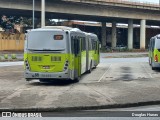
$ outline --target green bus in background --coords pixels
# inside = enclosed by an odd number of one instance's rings
[[[154,70],[157,68],[160,68],[160,35],[157,35],[155,36],[150,39],[149,48],[149,63],[151,66],[153,71]]]
[[[61,26],[54,26],[50,27],[46,27],[27,31],[26,36],[25,45],[24,52],[25,50],[24,59],[25,77],[27,81],[33,80],[34,79],[38,79],[43,82],[49,80],[59,79],[74,80],[78,81],[82,74],[87,72],[90,73],[92,69],[98,65],[99,63],[99,59],[100,55],[99,50],[99,43],[97,35],[90,33],[86,33],[76,28],[73,28]]]

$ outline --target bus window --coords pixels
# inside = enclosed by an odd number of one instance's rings
[[[75,47],[74,42],[74,37],[72,35],[71,40],[71,51],[74,55],[75,51],[74,48],[75,50],[74,45]]]
[[[152,49],[151,47],[152,51],[153,51],[155,47],[155,39],[153,39],[152,42]]]
[[[86,40],[85,42],[85,37],[82,37],[80,38],[81,40],[82,51],[85,51],[86,49],[86,42],[85,44]]]
[[[78,38],[79,37],[75,37],[74,42],[74,49],[75,47],[74,52],[76,57],[78,55],[80,50],[79,46],[79,42],[80,42]]]
[[[160,39],[156,39],[155,48],[160,49]]]
[[[90,38],[88,42],[89,42],[89,50],[92,50],[92,43]]]

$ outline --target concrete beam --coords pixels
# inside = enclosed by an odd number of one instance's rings
[[[78,4],[70,2],[67,3],[60,0],[61,1],[56,2],[52,0],[48,1],[48,0],[46,2],[46,12],[51,13],[59,13],[74,15],[84,15],[88,16],[105,17],[117,18],[132,19],[141,19],[157,21],[157,22],[160,21],[160,13],[157,9],[157,11],[153,10],[147,10],[147,12],[146,13],[146,9],[128,8],[124,7],[120,7],[110,6],[110,7],[103,5],[104,6],[97,4],[99,5],[85,4]],[[21,11],[24,10],[32,10],[32,1],[30,0],[0,0],[0,6],[1,10],[3,8],[17,10]],[[40,4],[39,0],[38,2],[37,0],[35,4],[36,5],[35,10],[36,11],[41,11]]]
[[[102,39],[101,37],[102,43],[102,47],[106,47],[106,22],[102,22],[102,32],[101,30]]]
[[[146,20],[141,20],[140,25],[140,49],[145,49],[146,39]]]
[[[116,35],[117,37],[116,33],[117,35],[116,30],[116,22],[112,22],[112,48],[116,47],[117,42],[117,38]]]
[[[133,20],[129,20],[128,23],[128,49],[133,49]]]

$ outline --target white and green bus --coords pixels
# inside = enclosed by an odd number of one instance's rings
[[[160,68],[160,35],[157,35],[155,36],[150,39],[149,48],[149,63],[151,66],[153,71],[154,70],[157,68]]]
[[[79,80],[82,74],[87,72],[90,73],[92,69],[98,65],[99,63],[99,43],[97,35],[89,33],[86,33],[76,28],[73,28],[61,26],[55,26],[51,27],[46,27],[27,31],[26,36],[25,45],[24,52],[25,50],[24,57],[25,78],[28,81],[35,79],[39,79],[40,81],[44,81],[58,79],[75,80]]]

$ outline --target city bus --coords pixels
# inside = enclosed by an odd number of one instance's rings
[[[29,30],[27,31],[25,39],[24,56],[25,79],[28,81],[35,79],[39,79],[40,81],[44,81],[58,79],[74,80],[77,81],[79,80],[82,74],[86,73],[90,73],[92,69],[96,67],[99,63],[99,43],[97,35],[91,33],[87,33],[82,31],[77,28],[73,28],[62,26],[49,26],[47,27]]]
[[[157,68],[160,68],[160,34],[158,35],[157,35],[153,37],[150,39],[149,48],[149,63],[151,66],[153,71],[154,70]]]

